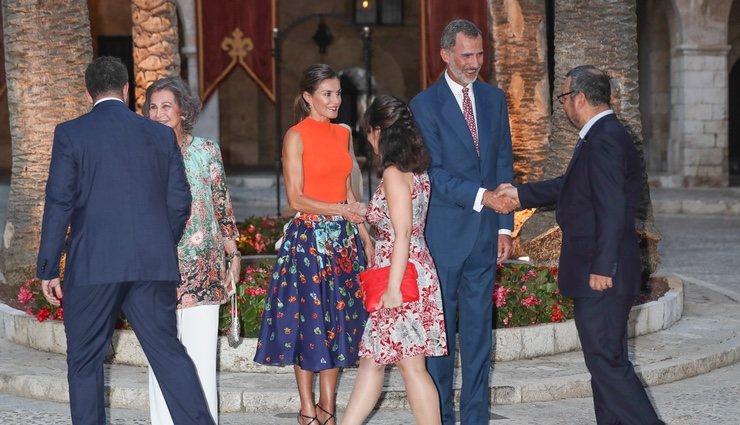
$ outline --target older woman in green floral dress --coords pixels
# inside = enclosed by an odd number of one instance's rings
[[[179,78],[170,77],[156,81],[147,89],[143,111],[148,117],[173,128],[182,152],[192,197],[191,215],[177,248],[181,280],[178,290],[178,335],[195,365],[214,420],[218,424],[218,406],[216,382],[216,367],[219,306],[227,300],[229,292],[233,290],[240,272],[240,255],[235,242],[238,232],[226,183],[223,164],[219,147],[215,142],[190,135],[200,109],[200,103],[197,97],[192,96],[184,82]],[[173,424],[157,381],[150,368],[150,405],[152,424]],[[231,261],[227,271],[224,253]]]

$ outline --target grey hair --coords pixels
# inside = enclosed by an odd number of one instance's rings
[[[180,77],[167,77],[158,80],[151,84],[146,90],[145,99],[142,109],[142,113],[148,117],[151,100],[152,95],[156,92],[164,90],[168,90],[173,94],[178,107],[182,116],[182,129],[185,134],[190,134],[197,120],[201,107],[200,99],[196,96],[192,95],[186,83]]]
[[[482,35],[482,33],[476,25],[470,21],[463,19],[457,19],[448,23],[442,32],[440,42],[440,48],[447,50],[451,50],[455,45],[457,34],[461,32],[466,36],[470,38],[475,38]]]
[[[582,92],[591,106],[610,105],[611,95],[610,79],[607,73],[592,65],[581,65],[572,69],[566,74],[566,78],[571,78],[570,90],[573,92],[571,96]]]

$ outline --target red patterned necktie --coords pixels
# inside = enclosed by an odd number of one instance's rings
[[[467,87],[462,88],[463,100],[463,112],[465,120],[470,131],[472,136],[473,141],[477,154],[480,155],[479,145],[479,141],[476,128],[475,119],[472,106],[472,103],[468,93],[470,89]]]

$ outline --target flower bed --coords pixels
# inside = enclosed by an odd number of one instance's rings
[[[239,235],[236,240],[237,246],[242,255],[267,254],[276,254],[275,249],[275,242],[282,236],[284,225],[293,217],[268,217],[252,216],[237,224],[239,231]]]
[[[495,328],[526,326],[545,323],[561,322],[573,318],[573,303],[571,299],[561,295],[557,286],[557,267],[545,267],[519,263],[511,263],[498,267],[493,297],[496,317]]]
[[[556,284],[557,269],[518,263],[508,263],[498,267],[493,296],[495,307],[495,316],[494,324],[495,328],[526,326],[545,323],[560,322],[573,318],[573,301],[560,295]],[[243,337],[254,337],[258,334],[267,290],[272,272],[273,261],[262,261],[254,265],[248,264],[244,268],[237,288],[239,299],[238,305]],[[252,216],[238,224],[240,234],[236,242],[243,255],[268,254],[275,254],[274,244],[282,234],[284,226],[292,217],[256,217]],[[35,315],[39,321],[63,318],[63,309],[52,306],[44,299],[38,279],[30,279],[20,287],[17,299],[28,314]],[[230,313],[231,303],[221,305],[219,328],[222,332],[229,328],[231,318]],[[126,319],[120,318],[117,328],[127,327]]]
[[[556,283],[557,269],[523,264],[508,264],[499,266],[493,296],[496,317],[495,324],[496,328],[526,326],[544,323],[561,322],[572,318],[573,309],[571,300],[559,294]],[[239,298],[238,307],[240,316],[243,337],[256,337],[259,331],[262,313],[272,271],[273,262],[265,261],[255,266],[246,265],[237,288]],[[52,306],[44,299],[38,279],[30,279],[20,287],[17,300],[25,309],[26,313],[33,315],[41,322],[50,319],[63,320],[63,309]],[[231,319],[231,303],[226,303],[220,308],[219,328],[223,333],[228,329]],[[127,327],[125,319],[120,318],[117,328]]]

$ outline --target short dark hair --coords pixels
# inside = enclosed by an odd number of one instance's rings
[[[86,69],[85,74],[85,82],[86,88],[91,97],[95,99],[104,94],[111,93],[120,93],[125,85],[129,81],[128,74],[128,70],[122,61],[118,58],[110,56],[102,56],[93,60]]]
[[[430,162],[429,155],[413,118],[410,110],[405,102],[394,96],[384,95],[376,98],[365,113],[360,122],[360,128],[367,134],[375,128],[380,128],[378,147],[377,175],[381,178],[383,170],[389,166],[394,165],[404,172],[422,173],[428,169]]]
[[[440,40],[440,48],[447,50],[451,50],[455,46],[457,34],[461,32],[466,36],[470,38],[476,38],[483,35],[480,29],[475,24],[468,20],[462,19],[457,19],[448,23],[447,26],[443,29]]]
[[[302,120],[310,115],[310,107],[303,97],[304,92],[314,94],[321,83],[326,80],[338,78],[338,74],[328,65],[324,64],[313,64],[303,71],[299,85],[299,91],[294,100],[294,112],[298,121]]]
[[[591,106],[610,105],[611,95],[610,79],[607,73],[592,65],[581,65],[572,69],[566,74],[566,78],[571,77],[570,89],[574,94],[579,92],[584,94],[588,102]]]
[[[182,115],[182,120],[181,122],[183,133],[190,134],[197,120],[201,107],[201,100],[196,96],[192,95],[190,90],[186,83],[179,77],[167,77],[155,81],[146,89],[145,100],[142,109],[142,113],[148,117],[152,95],[156,92],[164,90],[170,91],[173,95]]]

